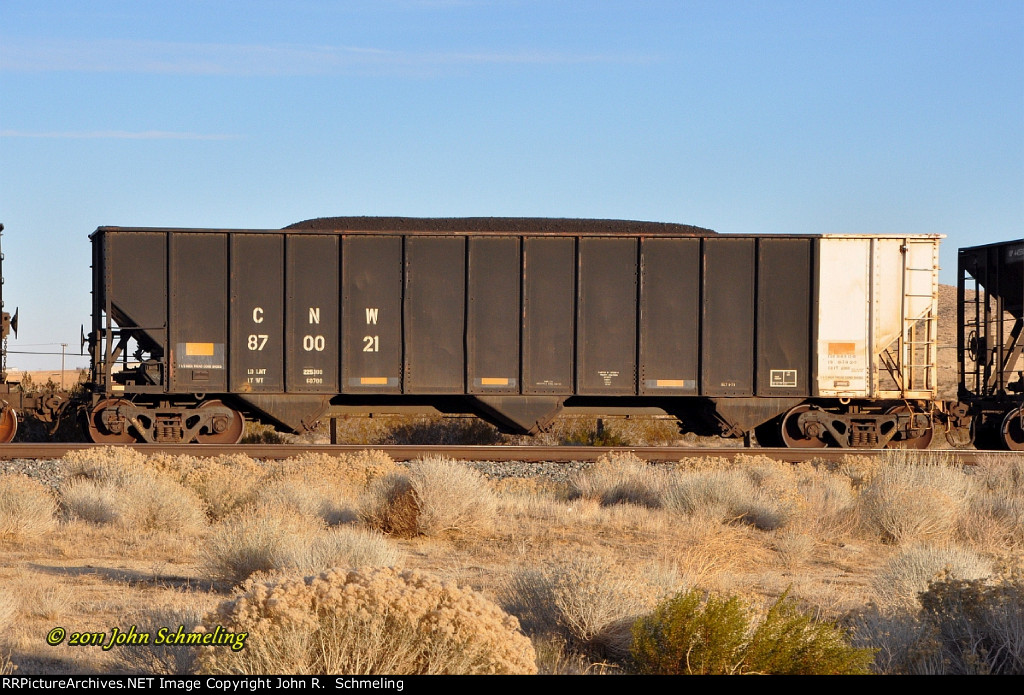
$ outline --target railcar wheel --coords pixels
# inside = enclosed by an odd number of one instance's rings
[[[126,402],[121,399],[106,399],[97,404],[90,413],[88,421],[89,436],[94,443],[105,444],[123,444],[132,443],[137,440],[130,432],[130,425],[126,419],[116,417],[109,412],[104,417],[104,412],[110,409],[116,409],[118,405]]]
[[[1003,446],[1012,451],[1024,451],[1024,422],[1022,422],[1024,415],[1021,408],[1017,408],[1008,412],[1004,418],[1000,429]]]
[[[16,411],[8,405],[5,404],[0,411],[0,443],[8,443],[12,441],[17,431],[18,424],[18,420]]]
[[[196,435],[196,442],[203,444],[218,444],[225,445],[236,444],[240,442],[244,433],[245,420],[242,414],[228,407],[232,414],[230,417],[220,416],[214,416],[211,425],[202,432]],[[216,407],[227,408],[220,400],[207,401],[198,407],[199,411]]]
[[[886,448],[913,449],[927,449],[932,441],[934,429],[931,425],[921,436],[904,439],[898,439],[894,438],[886,444]],[[899,415],[900,414],[913,414],[914,410],[908,406],[901,404],[888,410],[887,414]]]
[[[800,428],[799,423],[800,415],[811,410],[813,406],[802,404],[791,409],[785,416],[780,427],[782,440],[788,448],[824,448],[828,446],[827,435],[824,429],[815,423],[806,431]],[[821,431],[817,431],[820,427]]]

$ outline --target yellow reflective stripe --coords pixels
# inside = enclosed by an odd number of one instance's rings
[[[185,354],[188,356],[214,356],[214,343],[185,343]]]

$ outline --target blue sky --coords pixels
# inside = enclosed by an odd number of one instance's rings
[[[698,224],[725,233],[945,233],[942,281],[955,283],[955,247],[1021,237],[1024,218],[1024,2],[628,1],[493,0],[87,1],[1,0],[0,5],[0,219],[4,224],[6,308],[21,307],[21,332],[10,348],[58,352],[63,341],[77,352],[79,324],[89,323],[89,233],[100,225],[276,228],[305,218],[338,215],[613,217]],[[60,357],[11,355],[11,365],[57,369]]]

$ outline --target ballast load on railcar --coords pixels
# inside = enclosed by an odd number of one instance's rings
[[[88,431],[95,442],[236,442],[247,416],[298,432],[334,413],[427,411],[475,413],[508,431],[537,432],[562,412],[668,413],[688,429],[799,447],[926,446],[931,438],[936,386],[936,314],[939,235],[723,235],[691,226],[599,220],[326,218],[279,230],[219,230],[100,227],[93,235],[92,389]]]

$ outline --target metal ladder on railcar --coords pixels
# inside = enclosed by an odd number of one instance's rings
[[[901,310],[902,331],[897,340],[895,353],[887,349],[880,355],[885,367],[904,399],[932,399],[937,389],[937,299],[938,285],[934,266],[937,262],[933,249],[933,267],[915,267],[904,261],[901,282],[902,305]],[[916,299],[929,299],[929,307],[924,316],[914,316],[911,306]],[[915,274],[927,273],[927,283],[914,282]],[[928,293],[910,291],[924,283],[930,288]],[[908,239],[903,242],[906,247],[917,242]],[[929,239],[929,245],[935,246]]]

